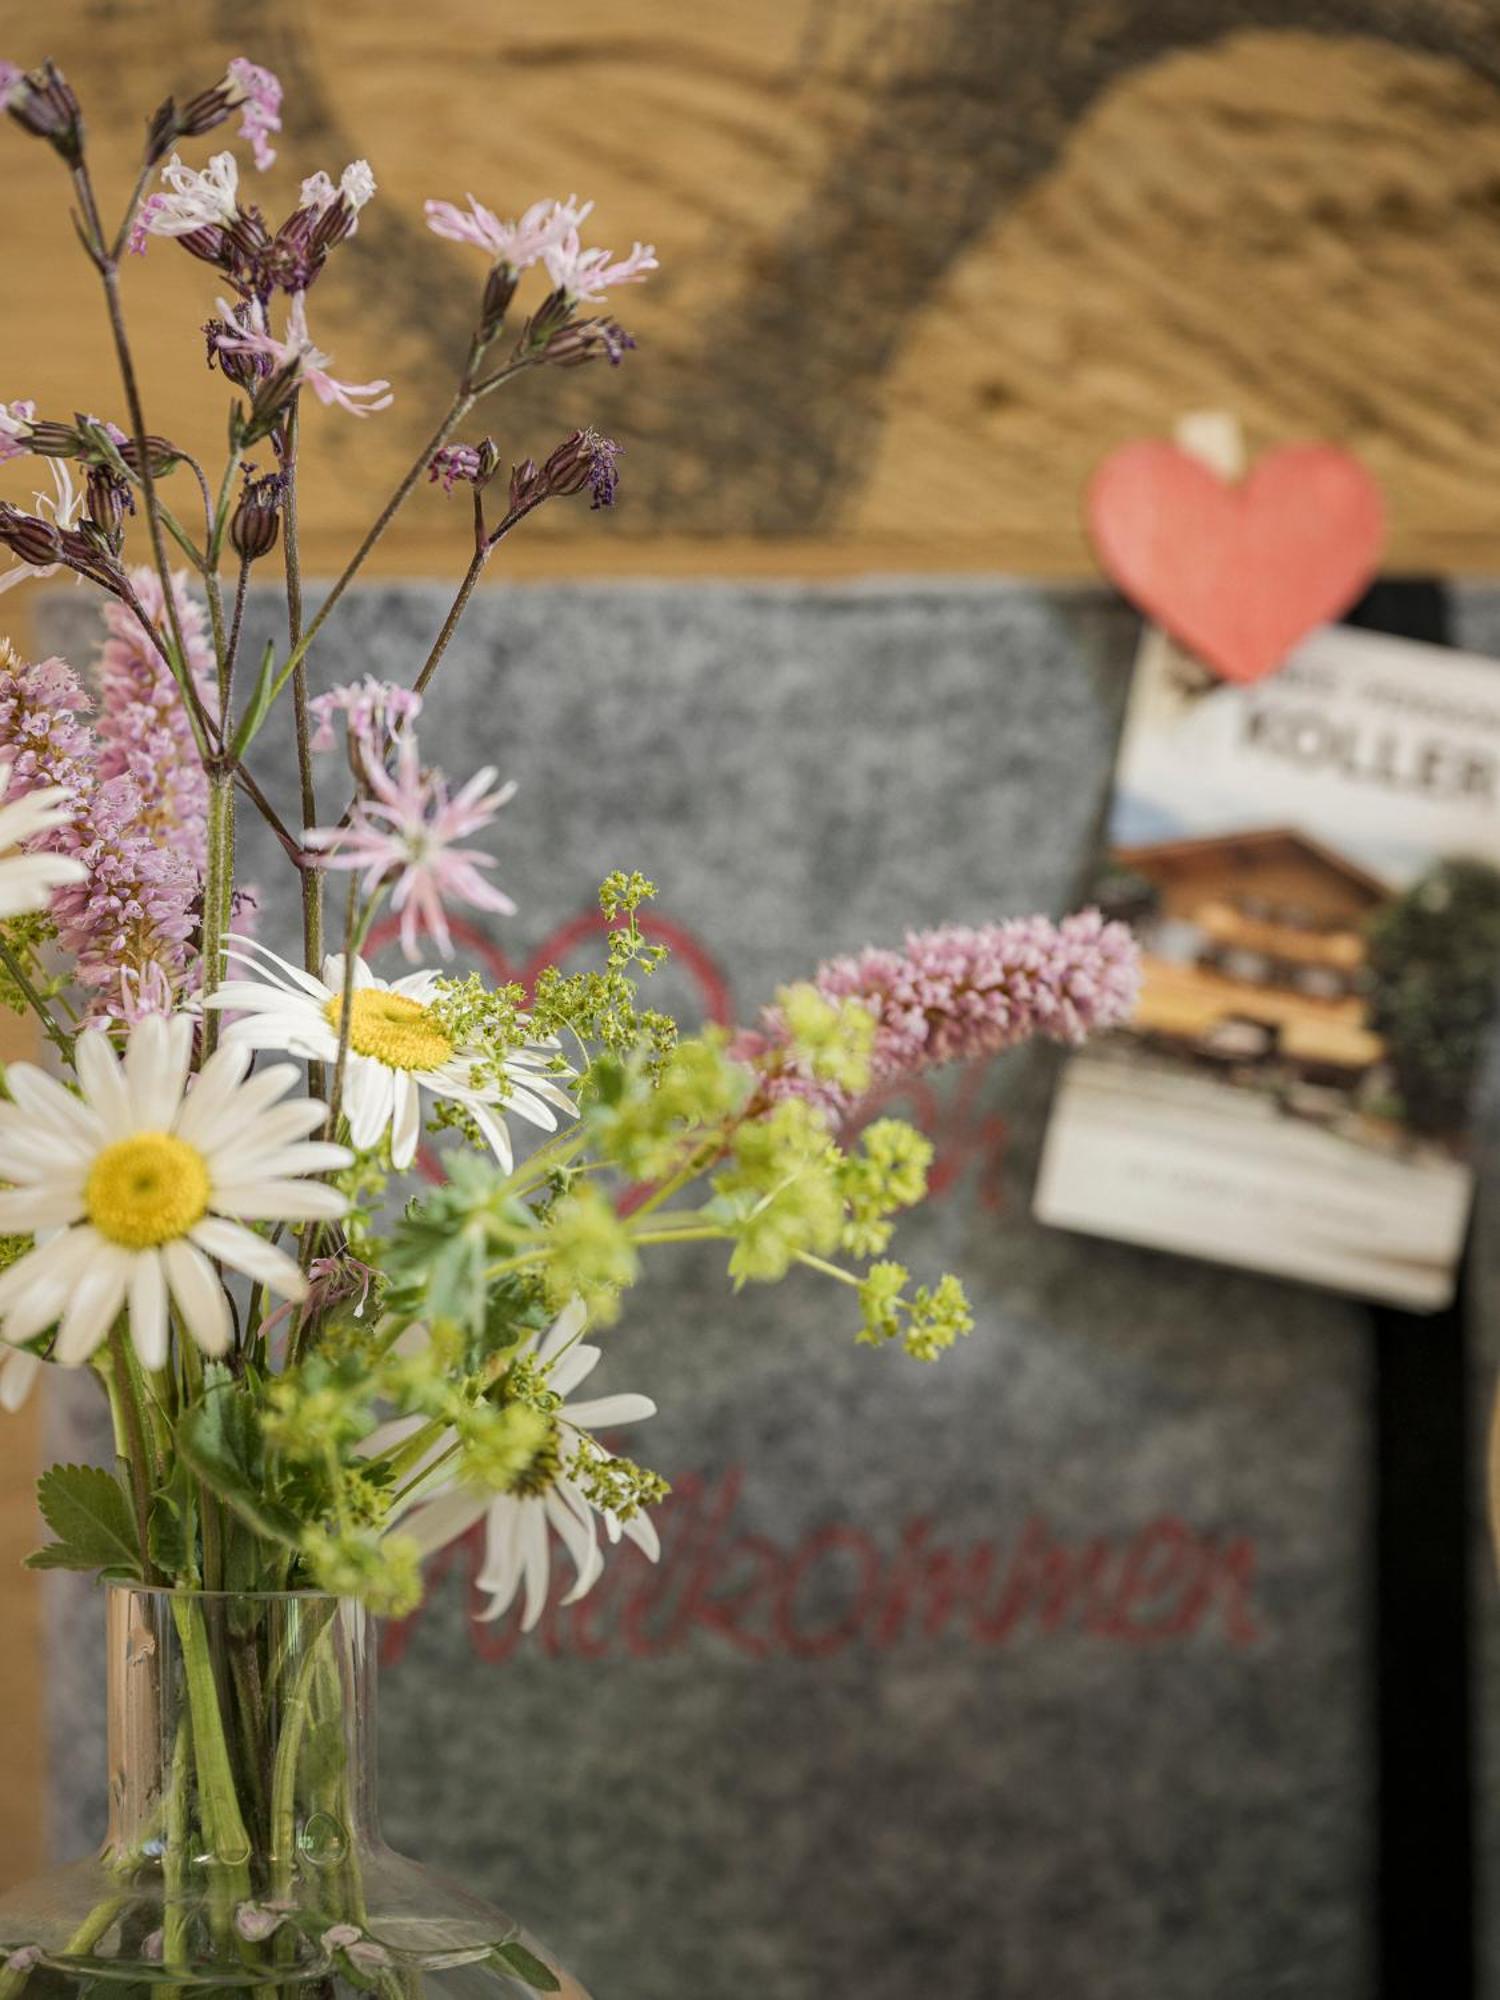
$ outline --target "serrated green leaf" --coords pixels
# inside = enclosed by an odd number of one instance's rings
[[[119,1576],[140,1577],[142,1567],[135,1522],[129,1501],[115,1476],[94,1466],[58,1465],[49,1468],[38,1481],[37,1496],[41,1515],[58,1539],[28,1559],[28,1568],[41,1569],[103,1570]]]
[[[177,1446],[190,1467],[244,1523],[261,1535],[295,1548],[301,1544],[301,1522],[271,1491],[259,1421],[250,1396],[220,1369],[202,1399],[186,1413],[177,1426]]]
[[[513,1972],[535,1991],[546,1993],[556,1993],[562,1991],[560,1982],[550,1969],[525,1948],[519,1941],[513,1940],[496,1947],[493,1956],[500,1960],[505,1968]]]
[[[277,689],[274,643],[267,641],[254,688],[236,728],[231,747],[234,757],[242,756],[260,730],[274,702]]]

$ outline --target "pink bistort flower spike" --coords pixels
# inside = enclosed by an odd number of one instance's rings
[[[978,928],[953,925],[909,934],[903,950],[872,949],[824,964],[813,980],[827,1000],[859,999],[876,1018],[871,1083],[878,1085],[916,1076],[931,1067],[991,1055],[1036,1037],[1072,1044],[1128,1020],[1141,983],[1138,947],[1126,926],[1088,910],[1054,923],[1043,916],[1017,918]],[[768,1097],[807,1096],[837,1119],[854,1108],[848,1093],[799,1069],[777,1009],[766,1010],[758,1032],[740,1037],[735,1051],[762,1073]]]
[[[423,205],[428,227],[441,237],[484,249],[495,263],[504,263],[518,273],[532,267],[576,229],[592,210],[593,203],[580,204],[575,194],[566,201],[536,201],[517,221],[504,221],[470,194],[468,212],[452,202],[430,199]]]
[[[100,697],[98,777],[129,776],[138,788],[143,824],[158,844],[170,844],[186,854],[200,874],[206,873],[208,785],[179,688],[135,612],[112,599],[103,608],[107,634],[97,663]],[[218,707],[215,665],[203,603],[191,593],[185,572],[173,576],[173,593],[188,662],[206,710],[214,716]],[[131,588],[147,617],[161,630],[166,624],[161,582],[154,568],[142,565],[130,573]]]
[[[612,252],[602,249],[583,250],[576,226],[559,242],[545,251],[544,260],[553,285],[578,301],[598,301],[613,286],[642,280],[659,266],[654,247],[636,242],[629,256],[616,262],[612,261]]]
[[[370,794],[357,803],[346,826],[308,831],[304,839],[326,868],[358,872],[367,895],[383,885],[391,890],[391,910],[400,916],[400,943],[409,962],[418,959],[420,937],[430,935],[445,958],[454,950],[444,905],[450,900],[505,915],[515,914],[515,904],[478,871],[493,866],[493,856],[454,844],[485,827],[515,793],[513,782],[491,791],[496,772],[487,766],[450,799],[442,774],[421,769],[415,735],[409,729],[398,738],[395,775],[372,764],[363,773]]]
[[[316,348],[308,332],[304,292],[294,293],[289,307],[285,335],[278,339],[267,331],[264,310],[257,300],[250,302],[248,329],[236,336],[221,332],[214,334],[218,352],[238,352],[263,357],[271,362],[274,370],[297,368],[301,380],[325,406],[336,405],[352,415],[363,417],[387,407],[394,401],[388,380],[382,379],[363,384],[343,383],[326,372],[331,357]],[[223,322],[235,325],[236,309],[220,299],[219,306]]]
[[[280,114],[283,92],[279,79],[269,70],[242,56],[231,61],[228,67],[228,78],[232,86],[242,93],[243,111],[240,134],[251,146],[256,167],[263,172],[273,164],[277,154],[268,142],[270,135],[280,131],[282,122]]]

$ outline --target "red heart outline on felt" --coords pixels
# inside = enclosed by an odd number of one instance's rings
[[[1356,458],[1332,445],[1282,446],[1259,459],[1243,482],[1229,483],[1187,452],[1163,440],[1144,440],[1125,446],[1102,462],[1089,485],[1086,514],[1095,549],[1104,572],[1140,610],[1226,680],[1246,685],[1276,672],[1299,640],[1355,603],[1376,573],[1385,533],[1384,505],[1376,481]]]

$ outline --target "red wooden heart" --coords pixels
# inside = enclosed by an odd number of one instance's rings
[[[1243,483],[1229,484],[1189,453],[1161,440],[1129,444],[1103,461],[1090,484],[1087,516],[1096,551],[1106,573],[1141,610],[1225,679],[1248,684],[1277,671],[1299,638],[1356,602],[1375,574],[1384,536],[1384,510],[1378,485],[1359,461],[1331,445],[1284,446],[1261,457]]]

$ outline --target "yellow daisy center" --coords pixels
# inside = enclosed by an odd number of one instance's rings
[[[453,1042],[440,1026],[432,1010],[409,997],[378,988],[362,988],[352,995],[349,1045],[355,1053],[372,1058],[390,1068],[406,1071],[437,1069],[453,1055]],[[325,1007],[325,1018],[336,1031],[340,1028],[343,996],[335,996]]]
[[[95,1158],[84,1190],[87,1215],[99,1233],[115,1244],[134,1250],[153,1248],[186,1235],[207,1211],[211,1190],[209,1173],[202,1155],[185,1141],[163,1132],[143,1132],[105,1147]]]

